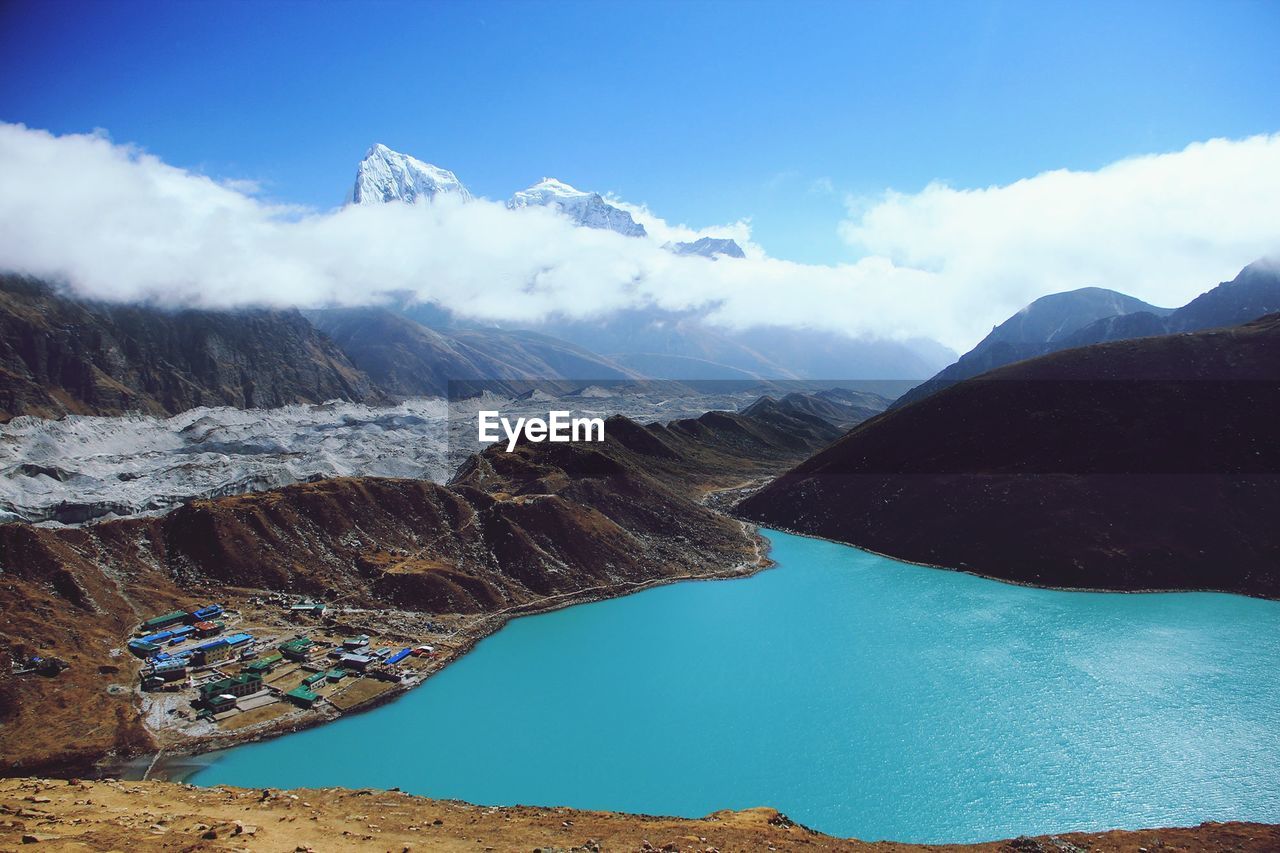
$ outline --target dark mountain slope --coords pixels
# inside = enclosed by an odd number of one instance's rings
[[[1054,351],[1075,332],[1104,318],[1121,317],[1137,313],[1153,317],[1168,313],[1168,309],[1162,309],[1115,291],[1093,287],[1042,296],[993,329],[978,345],[929,380],[904,394],[893,406],[897,406],[921,399],[950,384],[982,374],[991,369]]]
[[[1225,330],[1110,343],[1064,351],[996,370],[870,420],[743,503],[739,510],[749,519],[847,542],[900,558],[1047,586],[1119,589],[1213,589],[1280,597],[1280,404],[1280,314]]]
[[[198,406],[270,407],[302,402],[316,403],[335,398],[371,402],[382,398],[367,377],[296,311],[250,310],[239,311],[167,310],[150,307],[89,302],[63,297],[46,284],[14,276],[0,277],[0,421],[24,414],[53,417],[68,413],[115,414],[130,410],[169,415]]]
[[[349,308],[307,312],[315,326],[335,341],[350,360],[389,393],[404,396],[446,395],[450,380],[504,380],[565,378],[574,379],[622,379],[636,374],[581,348],[542,334],[491,329],[432,329],[398,313],[382,308]],[[501,383],[487,383],[485,387],[496,391],[502,389]]]
[[[1280,264],[1272,260],[1261,260],[1245,267],[1233,281],[1221,283],[1177,310],[1160,309],[1118,294],[1093,288],[1043,297],[999,327],[973,350],[929,381],[910,390],[894,403],[894,407],[921,399],[948,385],[998,367],[1038,355],[1098,343],[1182,332],[1197,331],[1241,324],[1280,310]],[[1089,312],[1076,312],[1070,321],[1059,325],[1052,322],[1028,323],[1024,317],[1047,301],[1060,303],[1087,291],[1095,291],[1121,298],[1115,305],[1122,309],[1079,326]],[[1107,308],[1108,300],[1093,300],[1094,313]],[[1018,331],[1013,340],[1002,332],[1007,326]],[[992,341],[999,332],[1005,339]]]

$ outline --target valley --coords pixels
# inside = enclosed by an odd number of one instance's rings
[[[466,851],[729,853],[799,850],[1000,853],[1270,853],[1280,849],[1280,231],[1280,104],[1265,81],[1280,79],[1280,5],[1232,4],[815,3],[351,3],[261,4],[5,0],[0,18],[0,359],[0,849]]]
[[[269,637],[307,631],[307,625],[287,626],[252,602],[275,592],[331,604],[319,631],[370,634],[410,646],[434,642],[458,655],[514,614],[617,594],[676,579],[741,575],[766,565],[750,528],[700,504],[714,490],[774,475],[838,436],[840,430],[810,415],[774,404],[748,416],[719,412],[647,427],[618,416],[608,419],[605,442],[591,445],[522,445],[512,454],[493,448],[473,457],[444,485],[423,480],[338,477],[260,493],[191,501],[165,514],[60,528],[14,523],[0,525],[0,631],[9,660],[32,654],[59,657],[71,666],[53,678],[25,676],[0,687],[0,718],[12,736],[4,738],[3,759],[13,771],[84,770],[105,757],[124,758],[158,746],[200,749],[211,747],[202,728],[195,739],[149,730],[137,714],[139,666],[122,648],[141,620],[155,614],[220,600]],[[296,713],[216,738],[220,744],[287,729],[297,724]],[[448,626],[445,637],[413,627],[428,622]]]
[[[269,409],[197,408],[167,417],[136,413],[122,416],[69,415],[57,420],[23,416],[0,426],[0,520],[66,524],[163,513],[190,499],[242,494],[331,477],[370,476],[409,478],[444,483],[466,456],[484,448],[476,441],[477,411],[498,408],[514,416],[547,416],[550,407],[574,411],[577,417],[603,418],[618,414],[643,422],[697,417],[710,410],[743,410],[770,386],[752,382],[718,383],[698,389],[667,382],[616,382],[584,387],[568,381],[519,382],[516,394],[506,381],[477,382],[479,395],[450,401],[444,398],[411,398],[396,405],[371,405],[333,400],[322,404],[297,404]],[[844,412],[844,402],[812,398],[822,413],[840,423],[870,417],[890,401],[873,393],[854,394],[858,407]]]

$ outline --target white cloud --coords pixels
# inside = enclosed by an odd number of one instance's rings
[[[832,178],[824,176],[815,179],[809,184],[809,194],[826,195],[834,195],[835,189]]]
[[[1095,171],[1051,171],[1007,185],[965,190],[935,182],[916,194],[889,192],[879,199],[850,199],[850,218],[840,226],[846,241],[871,256],[887,258],[896,266],[924,270],[935,276],[946,308],[989,327],[1040,295],[1092,285],[1113,288],[1161,306],[1175,307],[1235,274],[1245,264],[1280,249],[1280,133],[1237,140],[1216,139],[1191,145],[1178,152],[1129,158]]]
[[[703,228],[695,228],[682,224],[672,224],[652,212],[646,205],[631,203],[609,194],[606,198],[608,203],[630,213],[635,221],[643,225],[649,236],[661,244],[669,242],[691,242],[704,237],[727,238],[735,240],[748,256],[765,257],[764,249],[752,241],[750,219],[742,219],[734,223]]]
[[[262,194],[264,190],[261,182],[252,179],[244,178],[228,178],[221,181],[222,185],[234,191],[247,195],[254,196]]]
[[[1278,243],[1274,201],[1280,188],[1280,136],[1208,143],[1177,154],[1126,161],[1094,173],[1050,173],[1005,187],[967,192],[934,185],[915,195],[890,194],[869,203],[841,231],[868,254],[855,264],[807,265],[770,258],[752,241],[749,221],[703,230],[668,224],[641,206],[626,205],[652,234],[640,240],[575,226],[547,208],[510,209],[491,201],[353,206],[322,212],[271,203],[244,191],[258,188],[192,174],[99,134],[60,136],[0,123],[0,267],[62,281],[88,297],[197,306],[371,304],[407,291],[478,319],[530,323],[552,315],[590,317],[649,304],[672,310],[706,310],[714,321],[737,327],[789,324],[878,337],[930,336],[965,349],[993,324],[1034,297],[1065,287],[1102,283],[1166,305],[1185,301]],[[706,235],[734,237],[749,252],[746,261],[672,256],[661,243]]]

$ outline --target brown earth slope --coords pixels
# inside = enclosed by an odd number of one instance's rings
[[[381,394],[330,340],[314,329],[298,311],[250,310],[230,311],[176,310],[83,301],[65,297],[45,283],[12,275],[0,277],[0,423],[22,414],[52,417],[68,414],[114,414],[135,410],[163,416],[199,406],[273,407],[293,403],[317,403],[334,398],[370,402],[382,399]]]
[[[1107,343],[1061,352],[995,370],[863,423],[839,441],[738,505],[743,516],[763,523],[846,542],[903,559],[1044,586],[1117,589],[1211,589],[1280,598],[1280,364],[1280,314],[1224,330]]]
[[[714,412],[699,419],[645,427],[618,417],[608,421],[604,443],[526,445],[509,454],[495,447],[472,459],[448,487],[423,481],[371,478],[336,479],[243,496],[192,502],[162,517],[119,520],[77,528],[43,528],[19,523],[0,525],[0,648],[12,656],[31,652],[63,658],[73,666],[55,678],[27,676],[0,683],[0,759],[6,772],[82,767],[110,753],[125,755],[147,750],[151,741],[137,720],[135,660],[117,650],[143,616],[244,591],[281,591],[341,601],[345,606],[443,613],[490,613],[589,590],[595,595],[621,594],[648,582],[751,571],[761,563],[755,539],[742,524],[699,503],[704,492],[777,473],[831,440],[839,431],[806,415],[763,412],[756,418]]]
[[[0,781],[0,843],[10,850],[25,842],[40,845],[32,849],[165,851],[172,850],[281,850],[474,851],[480,850],[609,851],[688,851],[720,853],[772,850],[845,851],[852,853],[931,851],[938,853],[1066,853],[1089,850],[1098,853],[1143,853],[1147,851],[1231,851],[1251,853],[1280,849],[1280,827],[1243,823],[1205,824],[1195,828],[1073,833],[964,845],[919,845],[834,838],[808,829],[767,808],[717,812],[699,820],[532,807],[481,807],[458,802],[429,800],[396,792],[333,789],[249,790],[222,787],[202,789],[164,782],[87,782],[29,779]]]

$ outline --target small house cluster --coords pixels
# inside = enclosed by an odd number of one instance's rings
[[[194,704],[198,718],[220,720],[234,714],[282,702],[306,709],[337,695],[346,695],[340,683],[349,678],[368,678],[398,684],[403,676],[403,663],[411,656],[434,656],[433,647],[403,648],[376,646],[366,634],[326,642],[301,634],[280,640],[261,638],[241,629],[240,615],[234,611],[229,615],[221,604],[211,604],[192,610],[177,610],[145,620],[127,645],[131,652],[146,661],[140,677],[145,691],[179,691],[195,687]],[[324,614],[324,603],[305,601],[287,605],[287,617],[312,617]],[[375,688],[364,688],[351,695],[353,703],[377,692]]]
[[[230,656],[232,650],[252,641],[251,635],[242,634],[220,637],[226,627],[221,618],[225,611],[221,604],[211,604],[190,611],[176,610],[150,618],[142,623],[135,638],[128,642],[129,651],[148,662],[141,675],[144,690],[176,689],[186,683],[189,667],[205,666]]]

